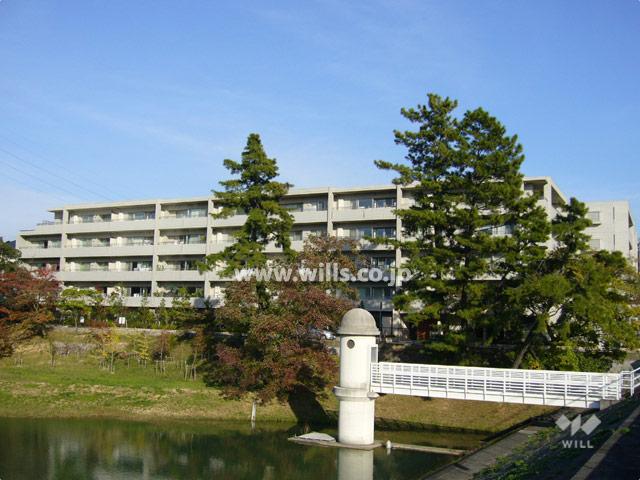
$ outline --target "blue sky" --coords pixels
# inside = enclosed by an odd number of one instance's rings
[[[390,181],[391,173],[375,170],[373,159],[401,160],[403,149],[394,145],[392,131],[408,126],[399,113],[400,108],[424,102],[428,91],[459,99],[461,109],[483,106],[520,137],[526,151],[525,174],[553,176],[565,193],[583,200],[629,199],[640,217],[639,161],[640,65],[640,4],[639,0],[591,1],[442,0],[342,2],[338,1],[272,2],[89,1],[42,2],[25,0],[0,0],[0,235],[12,240],[20,228],[28,228],[47,216],[46,209],[68,203],[108,199],[165,198],[206,194],[228,175],[222,167],[223,158],[238,158],[249,132],[259,132],[269,155],[278,158],[283,178],[298,186],[375,184]]]

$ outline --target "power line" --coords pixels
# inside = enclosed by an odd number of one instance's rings
[[[47,181],[40,177],[28,172],[23,171],[13,165],[5,160],[0,159],[0,162],[11,168],[21,174],[26,175],[35,179],[54,188],[65,192],[77,198],[81,198],[77,194],[66,189],[62,187]]]
[[[40,170],[69,183],[70,184],[85,191],[92,195],[96,195],[103,198],[107,200],[112,200],[112,198],[106,196],[100,193],[86,188],[81,185],[58,174],[36,164],[32,162],[1,147],[0,146],[0,151],[22,162],[24,162]]]
[[[74,172],[77,178],[83,182],[92,184],[99,189],[109,193],[114,192],[121,196],[126,197],[126,194],[113,187],[103,185],[87,177],[90,175],[98,175],[97,173],[87,170],[85,165],[84,175],[76,170]],[[31,156],[44,162],[56,165],[67,170],[68,166],[60,162],[49,158],[45,158],[38,153],[22,144],[19,143],[5,135],[0,134],[0,138],[1,138],[19,148],[31,154]],[[29,144],[35,144],[35,141],[29,139],[23,135],[16,134],[21,137],[23,141]]]
[[[64,203],[68,203],[69,198],[62,195],[60,193],[42,190],[22,180],[11,175],[7,174],[7,172],[3,172],[3,178],[6,178],[30,190],[44,195],[53,196],[59,199]],[[74,198],[79,198],[78,196]]]

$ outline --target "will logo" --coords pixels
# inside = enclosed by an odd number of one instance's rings
[[[583,431],[586,435],[590,435],[601,423],[601,422],[594,413],[586,422],[582,423],[581,415],[579,415],[570,421],[565,415],[561,415],[555,422],[558,427],[559,428],[564,431],[570,428],[570,436],[572,437],[576,435],[579,431]],[[562,444],[564,448],[594,448],[591,444],[590,440],[584,440],[571,439],[567,440],[563,440]]]

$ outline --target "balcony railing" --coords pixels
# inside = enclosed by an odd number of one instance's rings
[[[207,211],[201,212],[193,212],[189,214],[180,214],[162,213],[159,219],[180,219],[199,218],[203,218],[207,217]]]
[[[151,220],[155,220],[155,214],[144,216],[145,217],[126,216],[122,218],[116,217],[104,218],[100,217],[86,218],[71,218],[69,221],[70,224],[97,223],[101,223],[133,221]]]
[[[92,218],[74,218],[76,217],[69,219],[69,224],[73,224],[94,223],[100,223],[111,222],[111,219],[109,218],[96,217]]]
[[[104,247],[108,247],[113,246],[109,243],[91,242],[89,243],[67,243],[66,246],[68,248],[89,248]]]
[[[204,237],[203,239],[196,241],[187,241],[189,242],[182,240],[161,240],[160,243],[162,245],[201,245],[206,243],[206,239]]]
[[[57,225],[62,224],[62,220],[58,219],[54,219],[56,220],[44,220],[36,224],[39,226],[53,225]]]
[[[135,268],[135,269],[123,267],[115,268],[117,267],[104,267],[94,266],[88,267],[80,266],[70,266],[64,269],[67,272],[151,272],[153,268]]]
[[[179,292],[176,290],[167,290],[159,289],[157,293],[158,296],[167,297],[175,297],[179,295]],[[201,288],[196,290],[188,290],[186,293],[187,296],[191,298],[200,298],[204,297],[204,292]]]
[[[181,271],[196,271],[198,270],[197,266],[194,265],[187,268],[183,268],[182,266],[178,265],[171,265],[169,264],[165,265],[159,264],[157,268],[158,271],[170,271],[174,272]]]
[[[61,242],[51,242],[46,245],[42,244],[32,244],[19,247],[21,249],[45,249],[60,248],[61,246]]]

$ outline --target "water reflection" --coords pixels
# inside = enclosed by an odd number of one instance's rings
[[[383,449],[363,451],[301,446],[287,441],[288,437],[297,432],[280,425],[259,424],[253,431],[249,424],[223,423],[206,423],[153,425],[141,423],[101,420],[0,419],[0,436],[3,445],[0,449],[0,479],[146,479],[278,479],[297,478],[330,480],[334,478],[347,479],[393,478],[398,479],[416,478],[451,460],[447,456],[395,451],[390,455]]]
[[[338,452],[338,480],[372,480],[374,472],[374,452],[371,450],[341,449]]]

